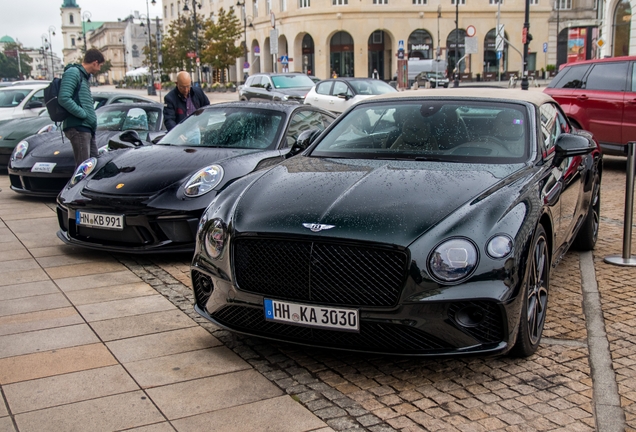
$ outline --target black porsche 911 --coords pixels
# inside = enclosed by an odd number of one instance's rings
[[[249,173],[270,167],[297,153],[299,135],[306,130],[322,130],[334,120],[334,115],[314,107],[284,103],[233,102],[209,106],[197,111],[174,128],[155,145],[105,153],[98,158],[88,160],[76,170],[71,180],[58,197],[57,210],[60,228],[57,236],[66,243],[97,249],[135,253],[193,251],[195,236],[200,216],[215,195],[237,179]]]
[[[380,353],[412,355],[492,354],[513,353],[524,357],[534,353],[540,342],[548,304],[550,273],[571,245],[588,250],[594,248],[598,234],[602,161],[598,146],[589,133],[573,129],[554,99],[534,91],[454,89],[414,91],[378,96],[359,103],[334,122],[304,153],[267,171],[256,172],[233,183],[211,203],[201,219],[191,270],[196,311],[208,320],[234,332],[308,345]]]
[[[46,197],[56,197],[75,172],[75,164],[72,147],[69,141],[60,130],[26,137],[16,145],[9,160],[8,171],[12,190],[22,194]],[[133,131],[138,143],[130,143],[130,147],[145,143],[149,144],[165,134],[163,123],[163,104],[138,102],[136,103],[119,103],[103,106],[96,110],[97,120],[96,142],[100,153],[106,151],[111,140],[116,139],[124,131]]]

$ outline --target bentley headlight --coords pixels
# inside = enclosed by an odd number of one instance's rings
[[[17,146],[15,148],[11,159],[14,160],[22,160],[26,154],[28,150],[29,144],[27,141],[23,140],[23,141],[19,142]]]
[[[97,159],[93,157],[86,160],[79,165],[76,169],[70,181],[71,185],[75,185],[89,175],[93,171],[97,164]]]
[[[512,239],[505,235],[497,235],[490,239],[487,245],[487,254],[493,258],[499,259],[507,257],[511,253],[513,244]]]
[[[204,241],[205,249],[208,255],[213,258],[218,258],[223,251],[226,241],[226,229],[223,223],[220,219],[213,219],[206,230]]]
[[[185,189],[185,195],[191,197],[197,197],[209,192],[221,182],[224,174],[223,168],[218,165],[212,165],[198,171],[186,182]]]
[[[429,268],[432,276],[440,281],[454,283],[466,278],[471,275],[476,268],[478,260],[478,253],[476,248],[473,243],[465,239],[456,238],[445,241],[436,247],[429,257]]]
[[[53,132],[57,130],[57,126],[54,124],[50,124],[41,128],[37,133],[38,134]]]

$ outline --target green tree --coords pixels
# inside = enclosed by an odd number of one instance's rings
[[[236,15],[233,7],[226,12],[223,8],[219,9],[216,23],[208,21],[205,30],[205,37],[209,41],[205,48],[201,51],[201,57],[203,62],[210,64],[217,69],[224,70],[235,63],[237,58],[243,56],[243,46],[235,44],[242,37],[243,31],[240,21]],[[223,78],[226,75],[222,74]]]
[[[22,52],[22,46],[15,43],[9,43],[5,45],[4,53],[0,54],[0,78],[16,79],[20,79],[26,76],[30,76],[32,69],[31,63],[32,59],[31,57]],[[20,67],[18,67],[18,53],[19,51]]]
[[[163,72],[176,72],[180,70],[187,70],[192,73],[195,69],[196,65],[196,58],[188,56],[188,53],[196,53],[196,45],[193,20],[183,17],[172,22],[162,40],[161,49],[163,64],[162,62]],[[207,46],[207,38],[205,34],[201,29],[205,29],[209,24],[209,20],[198,17],[198,22],[199,28],[198,35],[199,47],[200,53],[202,48]]]

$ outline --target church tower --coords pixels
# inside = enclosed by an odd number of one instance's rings
[[[81,9],[77,4],[75,0],[64,0],[61,9],[61,14],[62,24],[61,29],[63,40],[63,61],[64,65],[75,62],[82,54],[80,47],[82,46],[79,39],[83,37],[82,32],[82,26]]]

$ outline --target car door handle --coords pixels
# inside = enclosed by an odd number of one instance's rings
[[[577,96],[577,99],[583,101],[590,99],[584,94],[582,95]]]
[[[632,100],[628,100],[627,103],[630,104],[636,104],[636,99],[630,99]]]

